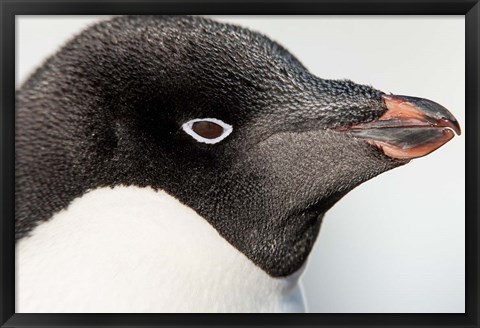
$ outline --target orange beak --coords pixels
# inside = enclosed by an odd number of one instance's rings
[[[363,123],[351,126],[347,131],[355,137],[364,139],[369,143],[381,149],[387,156],[398,159],[407,160],[424,156],[434,151],[446,143],[455,136],[455,131],[459,136],[461,132],[459,124],[453,115],[444,107],[432,101],[426,99],[406,96],[384,95],[383,98],[387,107],[387,111],[380,117],[376,120],[368,123]]]

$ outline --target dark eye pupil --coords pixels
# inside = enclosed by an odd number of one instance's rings
[[[214,139],[221,136],[223,132],[223,128],[219,125],[212,122],[206,121],[201,121],[193,123],[192,128],[193,131],[202,137],[209,139]]]

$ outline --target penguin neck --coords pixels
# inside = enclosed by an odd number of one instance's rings
[[[30,236],[20,240],[17,246],[17,267],[19,273],[17,312],[303,312],[305,307],[298,282],[301,270],[286,278],[273,278],[253,263],[243,254],[223,239],[211,225],[194,211],[165,192],[146,188],[118,186],[114,188],[103,188],[94,190],[73,201],[70,206],[33,230]],[[31,304],[30,299],[42,300],[41,304]],[[62,304],[58,304],[57,299],[62,299]]]

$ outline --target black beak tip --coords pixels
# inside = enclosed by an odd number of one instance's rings
[[[448,124],[450,128],[452,128],[456,133],[456,134],[460,136],[462,131],[461,132],[461,128],[457,120],[452,116],[450,117],[452,118],[442,117],[442,120]]]

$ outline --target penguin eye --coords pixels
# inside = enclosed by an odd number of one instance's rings
[[[210,144],[214,144],[219,142],[228,136],[232,131],[232,126],[218,119],[212,118],[203,118],[201,119],[194,119],[187,122],[182,125],[183,130],[192,137],[199,142]]]

